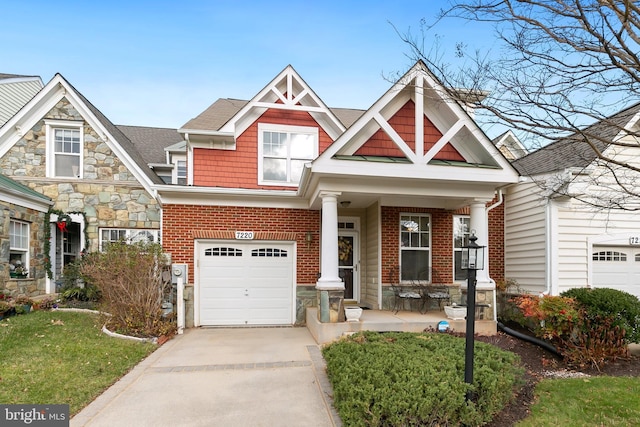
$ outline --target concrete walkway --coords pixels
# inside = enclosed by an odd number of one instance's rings
[[[166,343],[74,417],[69,424],[73,427],[88,426],[156,426],[301,426],[326,427],[342,425],[333,408],[330,389],[319,348],[306,328],[243,328],[217,329],[190,329]]]

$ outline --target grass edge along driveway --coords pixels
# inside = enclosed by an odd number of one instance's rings
[[[110,337],[101,332],[101,320],[99,315],[86,312],[36,311],[29,314],[10,317],[0,321],[0,404],[70,404],[70,415],[76,414],[156,349],[157,345]]]

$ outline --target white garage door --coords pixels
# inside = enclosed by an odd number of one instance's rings
[[[602,247],[594,246],[593,259],[593,287],[606,287],[621,290],[640,297],[640,248],[626,246],[618,247]]]
[[[292,243],[266,242],[237,242],[208,242],[199,244],[199,304],[200,324],[204,326],[225,325],[278,325],[293,324],[293,268],[294,256]]]

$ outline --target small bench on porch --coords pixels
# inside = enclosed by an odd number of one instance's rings
[[[394,314],[401,309],[405,309],[407,301],[411,312],[417,303],[422,314],[428,311],[430,303],[435,301],[439,311],[443,310],[445,305],[451,302],[450,286],[442,284],[427,283],[420,280],[409,283],[400,283],[399,276],[399,267],[396,266],[389,271],[389,282],[394,296],[393,307]]]

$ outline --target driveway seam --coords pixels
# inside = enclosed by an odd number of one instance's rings
[[[335,427],[342,427],[342,421],[334,406],[333,393],[332,385],[331,384],[326,373],[326,363],[318,346],[316,345],[307,345],[307,349],[310,355],[313,366],[313,370],[319,387],[321,392],[321,396],[330,415],[332,422]]]
[[[299,367],[312,366],[312,361],[287,361],[285,362],[260,362],[250,363],[228,364],[202,365],[169,366],[167,367],[155,367],[147,369],[147,371],[152,372],[166,373],[171,372],[182,372],[205,371],[230,370],[244,370],[261,369],[282,368]]]

